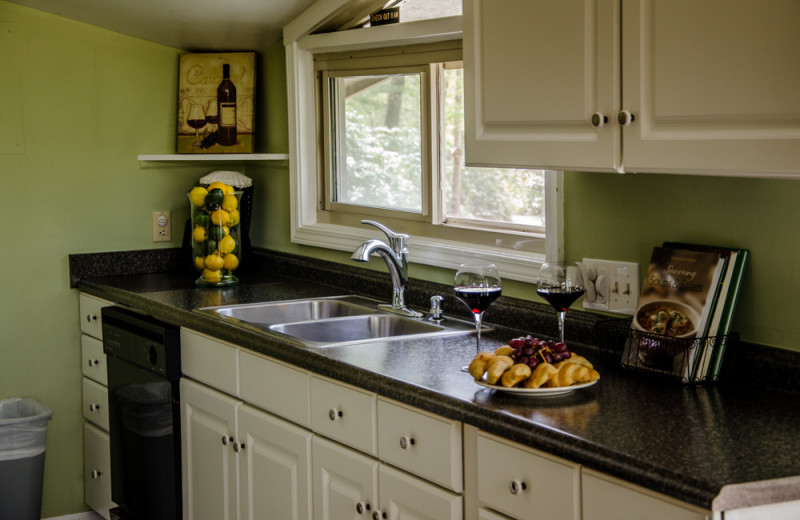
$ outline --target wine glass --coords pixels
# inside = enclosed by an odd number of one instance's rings
[[[200,129],[206,126],[206,115],[203,106],[199,104],[191,104],[186,121],[189,126],[195,129],[195,142],[192,143],[193,146],[200,146],[202,143],[200,139]]]
[[[501,279],[494,264],[461,264],[454,278],[454,286],[455,296],[471,310],[476,323],[477,341],[476,345],[477,353],[480,353],[481,329],[481,322],[483,313],[489,305],[501,295]]]
[[[580,268],[576,263],[544,263],[541,267],[539,272],[537,294],[547,301],[558,313],[558,320],[561,343],[565,343],[564,334],[564,325],[566,312],[569,307],[573,303],[585,293],[585,287]]]

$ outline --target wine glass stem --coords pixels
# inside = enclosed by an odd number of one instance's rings
[[[481,353],[480,341],[481,343],[481,327],[482,313],[473,313],[476,324],[476,332],[477,342],[476,347],[477,353]]]
[[[560,341],[561,343],[565,343],[564,329],[565,325],[565,320],[566,310],[563,310],[559,312],[559,319],[558,321],[560,337]]]

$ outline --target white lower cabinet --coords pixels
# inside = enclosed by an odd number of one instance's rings
[[[110,518],[109,510],[116,506],[111,499],[110,447],[110,442],[108,433],[88,423],[84,423],[84,497],[86,505],[106,519]]]
[[[181,383],[183,488],[184,520],[227,520],[269,518],[310,520],[310,463],[311,433],[278,418],[249,406],[231,396],[184,378]]]
[[[606,520],[610,518],[617,520],[711,520],[711,513],[677,501],[600,473],[583,469],[582,480],[583,520]]]
[[[366,519],[381,520],[457,520],[463,517],[462,500],[460,495],[448,491],[383,463],[366,455],[315,435],[313,443],[313,488],[315,520]]]

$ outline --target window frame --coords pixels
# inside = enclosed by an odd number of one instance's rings
[[[412,43],[428,43],[462,39],[462,16],[404,23],[342,32],[310,34],[297,25],[284,30],[286,54],[289,138],[290,206],[290,239],[294,243],[343,251],[352,251],[365,240],[375,237],[375,229],[356,223],[345,225],[323,222],[318,219],[317,212],[323,193],[318,174],[323,155],[317,121],[322,101],[318,95],[314,61],[315,54],[405,45]],[[410,236],[409,262],[419,264],[454,269],[466,258],[495,263],[504,278],[535,283],[538,268],[544,260],[553,261],[563,258],[563,172],[548,172],[546,184],[546,215],[547,229],[544,254],[488,245],[479,245],[459,240]]]

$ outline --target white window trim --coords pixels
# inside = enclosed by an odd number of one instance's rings
[[[291,237],[293,243],[344,251],[354,251],[363,241],[375,237],[375,229],[368,226],[353,227],[317,222],[318,192],[318,152],[316,84],[313,59],[314,53],[339,51],[433,42],[461,38],[462,30],[461,16],[396,24],[366,29],[308,35],[302,35],[303,30],[293,23],[283,30],[286,54],[288,103]],[[528,282],[535,282],[539,267],[546,258],[551,261],[563,258],[563,176],[560,171],[548,173],[546,218],[548,223],[545,255],[508,249],[479,246],[469,243],[412,236],[410,240],[409,262],[453,269],[468,259],[495,263],[504,278]],[[332,8],[341,0],[325,1]],[[307,20],[302,20],[303,24],[310,27]]]

